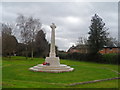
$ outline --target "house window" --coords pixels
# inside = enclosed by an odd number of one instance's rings
[[[109,50],[112,50],[112,48],[109,48]]]

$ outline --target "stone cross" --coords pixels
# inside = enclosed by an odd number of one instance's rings
[[[45,65],[41,64],[39,64],[36,66],[29,68],[29,70],[41,72],[49,72],[50,74],[50,72],[54,73],[67,72],[72,71],[75,69],[73,68],[72,68],[69,66],[62,64],[60,64],[60,60],[59,57],[56,57],[55,48],[55,29],[56,27],[54,23],[53,22],[51,26],[50,24],[51,30],[52,28],[51,35],[51,41],[50,52],[49,57],[46,57],[45,62],[49,63]]]
[[[52,28],[51,35],[51,40],[50,53],[50,57],[56,57],[55,48],[55,29],[56,27],[54,23],[53,22],[51,26],[50,24],[51,30]]]

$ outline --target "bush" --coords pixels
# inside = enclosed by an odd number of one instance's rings
[[[87,61],[88,57],[88,54],[79,53],[75,52],[76,53],[68,53],[67,58],[67,59],[71,59],[81,61]]]
[[[58,55],[56,56],[58,56],[62,59],[67,59],[67,53],[58,53]]]
[[[118,62],[118,57],[120,57],[120,53],[119,55],[117,54],[103,54],[103,55],[99,53],[95,54],[89,54],[91,53],[83,54],[85,53],[80,53],[74,52],[76,53],[60,53],[57,55],[61,58],[59,59],[67,59],[81,61],[86,61],[93,62],[102,63],[115,64],[120,64],[120,62]]]
[[[104,61],[105,62],[111,64],[120,64],[118,61],[118,56],[119,58],[120,54],[114,54],[116,53],[112,54],[106,54],[102,55],[102,57]]]

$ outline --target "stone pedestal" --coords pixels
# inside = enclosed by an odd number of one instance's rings
[[[46,57],[45,62],[49,63],[51,67],[52,66],[60,66],[60,62],[59,57]]]
[[[62,64],[61,64],[58,66],[48,66],[41,64],[37,64],[39,65],[29,68],[29,70],[37,72],[43,72],[56,73],[69,72],[74,70],[74,68],[72,68],[69,66]]]
[[[54,73],[67,72],[72,71],[75,69],[73,68],[72,68],[69,66],[62,64],[60,64],[60,60],[59,57],[56,57],[55,48],[55,29],[56,27],[54,23],[53,22],[51,26],[50,26],[52,30],[51,33],[51,43],[49,57],[46,57],[45,62],[49,63],[49,65],[37,64],[39,65],[29,68],[29,70],[41,72],[50,72]]]

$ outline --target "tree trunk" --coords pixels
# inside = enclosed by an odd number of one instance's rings
[[[27,52],[27,45],[26,47],[26,59],[28,59],[28,58],[27,55],[28,57]]]
[[[9,52],[9,59],[11,59],[11,52]]]
[[[32,47],[31,56],[32,61],[33,59],[33,49]]]
[[[33,40],[32,38],[31,49],[31,58],[33,61],[33,54],[34,50],[33,45]]]

